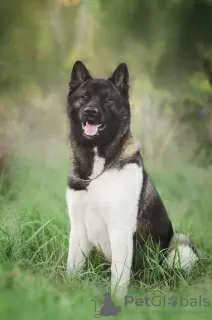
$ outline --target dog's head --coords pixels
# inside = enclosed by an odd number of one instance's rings
[[[125,63],[121,63],[116,69],[111,76],[107,79],[92,78],[89,72],[85,66],[81,61],[76,61],[73,67],[69,84],[68,103],[68,114],[71,125],[71,133],[78,142],[86,144],[101,145],[105,144],[113,140],[118,135],[116,134],[122,135],[129,130],[130,122],[130,108],[128,99],[129,77],[127,66]]]

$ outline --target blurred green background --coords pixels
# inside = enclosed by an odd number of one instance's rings
[[[212,40],[212,0],[81,0],[0,0],[0,315],[1,319],[94,319],[94,307],[91,298],[109,288],[109,277],[91,263],[86,273],[80,279],[67,279],[65,272],[68,245],[69,225],[65,200],[66,181],[70,155],[66,111],[66,98],[70,74],[74,61],[80,59],[85,63],[93,76],[100,77],[109,76],[118,63],[125,61],[128,65],[131,79],[130,98],[133,117],[132,124],[134,136],[140,141],[143,157],[170,215],[174,228],[189,235],[204,255],[201,266],[189,276],[179,272],[168,272],[152,262],[140,281],[131,285],[131,293],[142,295],[152,293],[191,296],[202,294],[211,299],[212,251],[211,213],[212,203]],[[199,313],[179,309],[181,319],[211,319],[212,309]],[[142,316],[147,319],[162,319],[179,318],[179,314],[162,312],[154,314],[147,308]],[[131,313],[131,319],[141,319],[141,314]],[[119,316],[128,320],[129,315],[125,310]]]
[[[141,139],[143,151],[150,165],[175,163],[188,160],[203,166],[211,165],[212,133],[212,0],[135,0],[131,1],[117,0],[54,0],[50,1],[14,0],[7,1],[2,0],[0,6],[0,113],[1,117],[0,146],[0,157],[2,165],[4,156],[12,151],[14,140],[17,150],[17,138],[22,145],[36,140],[36,129],[51,130],[59,137],[57,130],[61,133],[65,125],[65,102],[70,74],[73,63],[77,59],[83,60],[94,76],[108,76],[120,61],[128,62],[131,78],[131,104],[135,115],[133,123],[137,137]],[[28,141],[22,141],[23,125],[27,130]]]

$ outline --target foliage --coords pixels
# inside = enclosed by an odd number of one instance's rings
[[[145,101],[147,95],[154,96],[159,93],[165,99],[169,96],[169,104],[177,121],[189,127],[198,144],[197,153],[205,154],[200,162],[208,165],[212,162],[210,153],[212,140],[211,134],[212,104],[211,82],[212,76],[212,3],[208,0],[190,0],[186,1],[178,0],[142,0],[124,1],[124,6],[122,0],[59,0],[51,1],[15,0],[7,1],[3,0],[0,5],[0,74],[0,85],[1,89],[0,102],[4,109],[10,114],[11,104],[19,111],[35,104],[34,99],[44,100],[53,92],[57,92],[61,97],[61,103],[64,103],[71,68],[75,60],[82,59],[93,71],[96,76],[108,75],[118,62],[125,60],[129,65],[132,82],[131,102]],[[4,120],[0,120],[5,128]],[[185,139],[190,138],[185,135]]]

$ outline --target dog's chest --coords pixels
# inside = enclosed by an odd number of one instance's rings
[[[70,213],[71,221],[78,219],[78,222],[84,224],[88,239],[94,246],[100,246],[107,257],[111,258],[110,239],[110,231],[119,228],[129,230],[129,232],[135,232],[139,197],[143,180],[142,169],[135,164],[129,164],[120,170],[116,169],[110,169],[101,174],[98,178],[91,181],[86,191],[75,191],[69,190],[68,202],[72,202]],[[92,179],[99,175],[102,171],[104,167],[104,158],[95,157],[92,174],[89,179]]]

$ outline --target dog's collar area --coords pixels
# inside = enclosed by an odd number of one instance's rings
[[[132,140],[130,140],[131,143],[128,144],[124,146],[123,150],[120,151],[113,161],[110,163],[105,167],[103,169],[98,175],[92,178],[88,179],[83,179],[78,176],[74,176],[74,179],[85,183],[89,183],[95,180],[100,177],[100,176],[111,168],[115,163],[118,159],[122,159],[122,160],[127,158],[129,154],[134,154],[138,151],[140,150],[140,144],[136,141]],[[132,142],[133,141],[133,144]],[[69,175],[70,177],[70,174]]]
[[[121,153],[119,153],[115,159],[109,164],[105,167],[103,169],[98,175],[90,179],[83,179],[77,176],[74,176],[74,180],[75,179],[79,181],[86,182],[84,183],[89,183],[95,180],[100,177],[100,176],[111,168],[115,163],[120,156]],[[70,173],[69,176],[71,176]]]

